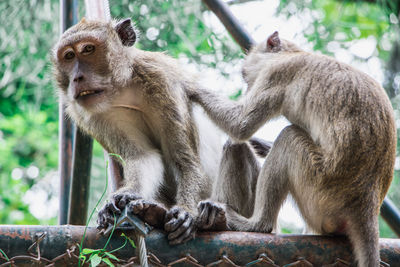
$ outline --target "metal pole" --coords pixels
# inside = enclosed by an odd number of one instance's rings
[[[220,20],[234,39],[241,47],[246,54],[255,43],[251,36],[246,30],[239,22],[235,17],[230,10],[228,5],[224,2],[217,0],[203,0],[203,3],[205,3],[209,9],[215,13],[215,14]]]
[[[93,139],[85,134],[77,127],[75,127],[75,132],[72,171],[72,182],[70,194],[70,201],[68,217],[68,224],[77,225],[85,225],[87,221],[88,207],[89,198],[90,178],[91,165],[93,145]]]
[[[385,198],[385,199],[381,207],[381,215],[383,218],[395,233],[400,237],[400,212],[394,204],[389,198]]]
[[[59,112],[59,163],[60,181],[59,220],[59,224],[66,224],[69,210],[69,201],[71,178],[72,160],[73,138],[73,125],[71,121],[67,119],[63,102],[63,99],[60,99]],[[60,0],[60,29],[62,33],[77,22],[77,13],[78,0]]]
[[[199,232],[195,239],[182,245],[176,246],[169,246],[165,232],[153,230],[146,237],[147,248],[150,253],[150,259],[154,266],[174,266],[173,262],[181,262],[182,266],[189,266],[184,260],[192,258],[199,263],[190,266],[223,266],[223,262],[217,263],[225,258],[239,266],[251,265],[260,266],[254,263],[263,254],[272,260],[279,266],[296,262],[299,258],[303,258],[315,266],[346,266],[337,263],[337,259],[347,262],[353,262],[354,258],[352,254],[351,244],[347,238],[343,237],[314,236],[310,235],[280,235],[233,231],[221,232]],[[67,266],[67,264],[77,260],[78,248],[72,253],[66,252],[82,240],[85,226],[36,226],[0,225],[0,247],[10,259],[23,255],[28,255],[28,250],[35,241],[39,240],[40,257],[48,259],[55,264],[50,266]],[[400,266],[400,239],[379,239],[381,260],[393,266]],[[93,227],[88,227],[84,243],[84,248],[98,249],[103,248],[108,236],[99,235],[97,230]],[[113,254],[121,260],[127,260],[137,253],[138,248],[134,249],[129,243],[125,247]],[[119,247],[124,243],[124,239],[119,232],[115,232],[105,251],[110,251]],[[37,243],[30,252],[34,252],[33,260],[37,258]],[[0,265],[9,266],[4,258],[0,256]],[[34,266],[32,265],[24,265],[16,259],[14,266]],[[134,235],[134,231],[123,231],[128,236]],[[298,264],[294,266],[310,266]],[[139,263],[136,258],[135,263]]]
[[[224,25],[228,31],[233,37],[237,43],[241,46],[242,50],[246,53],[255,43],[247,31],[245,30],[234,16],[227,5],[227,4],[219,0],[202,0],[215,14],[221,21]],[[381,210],[381,214],[384,219],[396,234],[400,236],[400,212],[396,208],[394,204],[387,198],[385,198],[382,205]]]

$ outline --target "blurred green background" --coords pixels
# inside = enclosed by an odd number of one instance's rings
[[[0,0],[0,189],[0,224],[56,224],[58,207],[58,103],[49,60],[49,52],[60,34],[59,27],[59,0]],[[395,108],[397,123],[400,117],[400,101],[399,97],[400,71],[399,18],[400,5],[398,1],[316,0],[285,0],[278,3],[274,15],[282,19],[305,16],[308,18],[302,30],[302,35],[312,49],[326,54],[335,55],[335,49],[349,49],[355,41],[367,39],[374,41],[373,56],[378,62],[384,76],[383,84]],[[165,51],[185,64],[192,66],[194,70],[207,70],[224,81],[235,80],[237,75],[230,66],[239,66],[243,55],[239,48],[227,34],[208,22],[209,18],[213,16],[198,0],[138,0],[134,1],[122,0],[110,0],[111,16],[117,18],[132,17],[141,33],[140,40],[136,47],[152,51]],[[101,147],[95,142],[92,171],[91,192],[91,208],[101,194],[105,184],[105,164]],[[399,159],[397,157],[395,177],[388,196],[400,208]],[[227,2],[234,10],[257,0],[232,0]],[[380,220],[381,237],[395,237],[394,233]],[[236,97],[240,95],[243,82],[238,82],[231,89],[231,96]],[[361,58],[354,55],[352,62],[366,62],[371,58]],[[283,232],[298,231],[289,225],[283,225]],[[84,2],[79,0],[80,15],[84,16]],[[252,33],[258,29],[256,25],[247,29]]]

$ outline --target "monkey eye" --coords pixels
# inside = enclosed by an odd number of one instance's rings
[[[68,51],[66,54],[65,52],[64,59],[69,60],[74,58],[75,57],[75,53],[72,51]]]
[[[85,46],[84,47],[82,51],[82,54],[87,55],[92,53],[93,51],[94,53],[95,47],[95,46],[90,44]]]

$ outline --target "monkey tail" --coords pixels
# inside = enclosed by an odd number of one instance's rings
[[[255,137],[251,137],[249,141],[250,145],[251,145],[258,156],[262,158],[265,158],[268,154],[273,144],[273,142],[267,141],[260,138]]]

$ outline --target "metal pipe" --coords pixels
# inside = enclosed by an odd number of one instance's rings
[[[148,251],[156,256],[149,256],[150,263],[155,263],[157,257],[159,261],[157,266],[165,266],[170,263],[180,261],[198,261],[198,266],[229,260],[240,266],[256,261],[262,254],[272,260],[280,266],[298,261],[299,258],[303,258],[315,266],[335,263],[339,257],[342,261],[353,262],[351,245],[346,237],[334,237],[303,235],[280,235],[231,231],[227,232],[200,232],[195,239],[182,245],[170,246],[164,231],[153,231],[145,238]],[[55,262],[55,266],[65,266],[67,262],[76,262],[77,248],[73,254],[70,249],[82,240],[85,226],[32,226],[0,225],[0,248],[4,251],[8,258],[24,255],[28,255],[28,249],[38,240],[29,252],[34,254],[32,258],[37,258],[37,243],[39,243],[40,257],[44,258],[51,262]],[[399,266],[400,260],[400,239],[380,239],[380,250],[381,260],[393,266]],[[83,248],[99,249],[104,247],[107,237],[99,234],[95,228],[88,228],[83,244]],[[114,254],[120,259],[127,260],[137,253],[129,244]],[[113,236],[106,251],[110,251],[123,245],[124,239],[117,230]],[[133,231],[123,231],[128,236],[134,235]],[[17,262],[15,266],[31,266]],[[0,264],[4,264],[5,260],[0,258]],[[67,256],[60,257],[63,253]]]
[[[228,5],[222,1],[216,0],[203,0],[203,3],[205,3],[209,9],[215,13],[215,14],[220,20],[235,40],[241,47],[246,54],[255,43],[251,36],[246,30],[239,22],[235,17],[230,10]]]
[[[241,47],[244,52],[248,51],[255,43],[247,31],[242,27],[229,9],[229,6],[223,2],[219,0],[203,0],[204,3],[212,10],[225,26],[226,28]],[[381,214],[383,218],[397,235],[400,236],[400,212],[396,208],[394,204],[387,198],[385,198],[382,205],[381,210]]]
[[[69,210],[68,217],[68,224],[79,225],[85,225],[87,221],[88,206],[89,200],[90,177],[91,163],[92,158],[93,142],[92,138],[85,134],[77,127],[75,127],[74,149],[72,169],[72,180]]]
[[[71,182],[72,159],[73,137],[74,134],[72,121],[68,120],[65,112],[65,108],[63,99],[60,99],[59,112],[59,162],[60,184],[59,220],[59,224],[65,224],[67,223],[69,208],[69,201]],[[60,32],[63,32],[77,22],[77,17],[78,13],[77,11],[78,1],[76,0],[60,0]]]
[[[381,211],[381,215],[383,218],[394,232],[400,237],[400,212],[394,204],[389,198],[385,198],[380,210]]]

